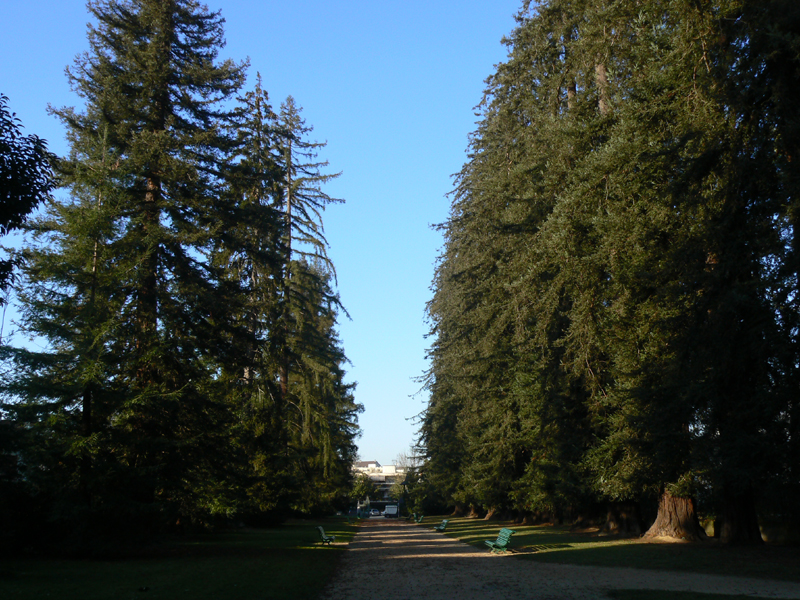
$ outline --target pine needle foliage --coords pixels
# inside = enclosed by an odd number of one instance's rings
[[[85,108],[51,108],[66,127],[71,153],[55,163],[65,193],[28,225],[34,240],[14,258],[25,265],[19,287],[23,332],[37,341],[37,349],[4,346],[3,429],[15,449],[3,477],[19,495],[15,516],[21,523],[43,523],[30,537],[36,543],[47,539],[85,553],[103,536],[203,527],[238,519],[273,521],[294,512],[324,512],[346,498],[360,406],[353,398],[353,385],[344,383],[346,358],[334,328],[342,305],[332,288],[319,212],[330,199],[319,187],[332,177],[317,174],[320,165],[296,160],[317,147],[302,138],[309,131],[290,102],[281,117],[273,112],[259,76],[255,89],[240,96],[247,64],[218,59],[224,44],[222,16],[193,0],[98,0],[87,3],[94,20],[88,30],[89,48],[66,73]],[[292,367],[291,394],[281,388],[287,358]],[[8,536],[11,547],[22,542],[22,527]],[[310,261],[291,259],[311,246]],[[292,250],[292,231],[301,245]]]
[[[792,202],[796,168],[787,163],[783,139],[796,125],[781,108],[797,67],[797,10],[774,13],[782,3],[721,2],[643,1],[633,3],[554,0],[523,5],[508,44],[509,58],[490,76],[468,160],[457,177],[451,217],[442,227],[446,245],[436,271],[429,311],[434,338],[428,382],[432,397],[422,422],[421,439],[428,452],[427,472],[450,503],[479,509],[580,516],[609,501],[643,503],[660,496],[662,509],[681,498],[720,519],[724,540],[758,541],[757,508],[777,483],[793,490],[797,479],[785,476],[793,463],[795,404],[788,392],[797,373],[791,350],[795,334],[786,310],[794,299]],[[687,523],[673,523],[669,534],[702,538],[694,512]]]

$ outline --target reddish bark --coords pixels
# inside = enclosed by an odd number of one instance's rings
[[[602,116],[604,116],[608,114],[610,110],[610,104],[608,88],[609,87],[606,68],[604,64],[600,63],[595,66],[596,84],[599,92],[598,96],[598,108]]]
[[[656,521],[643,536],[647,538],[658,537],[670,537],[692,541],[701,541],[707,537],[699,522],[693,498],[689,498],[674,496],[665,490],[662,494],[659,505]]]
[[[495,520],[500,520],[504,517],[499,510],[495,509],[490,509],[485,516],[484,520],[490,521]]]
[[[753,493],[744,493],[740,494],[726,494],[720,536],[720,540],[725,543],[759,544],[763,543],[757,516],[754,497]]]
[[[608,506],[606,521],[602,529],[603,533],[619,535],[635,535],[637,536],[641,534],[641,525],[638,507],[636,504],[628,502],[611,502]]]
[[[161,191],[161,183],[158,178],[152,177],[146,180],[146,190],[141,229],[145,254],[140,267],[140,279],[137,292],[137,332],[136,347],[141,361],[137,375],[139,380],[143,384],[152,382],[154,378],[154,369],[149,359],[144,359],[150,350],[154,335],[157,329],[158,313],[158,248],[151,246],[153,237],[159,229],[160,211],[159,206]]]

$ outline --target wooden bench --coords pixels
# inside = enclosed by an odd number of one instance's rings
[[[324,530],[322,526],[317,526],[316,528],[318,531],[323,545],[327,543],[329,545],[335,540],[335,536],[327,535]]]
[[[424,515],[419,515],[416,519],[415,517],[415,521],[417,524],[421,524],[421,523],[424,518]]]
[[[433,529],[440,532],[444,532],[446,528],[449,521],[450,520],[443,520],[441,524],[438,525],[433,527]]]
[[[516,531],[506,528],[502,528],[496,540],[485,540],[485,544],[490,547],[492,553],[503,551],[505,553],[511,537]]]

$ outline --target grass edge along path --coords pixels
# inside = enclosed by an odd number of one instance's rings
[[[658,590],[613,590],[606,593],[612,600],[752,600],[752,596],[738,595],[730,595],[706,593],[694,592],[682,592]]]
[[[586,532],[574,532],[567,526],[538,525],[532,526],[521,525],[506,521],[489,521],[471,518],[445,516],[431,518],[431,524],[438,518],[449,518],[449,523],[445,534],[487,551],[484,540],[495,539],[500,529],[505,526],[516,531],[508,548],[522,560],[592,566],[615,567],[676,571],[770,579],[800,582],[800,545],[724,546],[713,540],[699,543],[658,541],[598,535],[596,531]]]
[[[0,598],[11,600],[55,599],[62,600],[83,600],[132,599],[163,600],[177,598],[243,600],[266,598],[273,600],[316,599],[336,573],[337,567],[358,527],[341,518],[293,520],[275,528],[249,529],[176,537],[163,541],[151,550],[135,558],[108,560],[39,559],[35,558],[4,560],[0,563]],[[337,536],[333,546],[322,546],[316,528],[321,524],[327,534]]]

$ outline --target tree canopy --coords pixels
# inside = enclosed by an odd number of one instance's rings
[[[311,130],[295,119],[291,130],[272,111],[259,77],[254,90],[241,95],[247,64],[217,58],[224,45],[222,16],[192,0],[98,0],[90,2],[89,51],[79,56],[67,76],[85,108],[52,108],[66,128],[71,153],[54,162],[64,194],[28,224],[34,240],[17,254],[23,276],[18,287],[24,332],[43,341],[43,350],[4,346],[3,413],[13,448],[3,455],[11,465],[2,483],[17,501],[3,513],[5,536],[20,544],[26,527],[37,518],[55,524],[44,536],[83,549],[110,531],[126,534],[201,527],[236,519],[260,522],[328,510],[347,500],[361,408],[344,378],[347,360],[335,329],[342,307],[331,281],[332,264],[313,260],[327,245],[322,236],[302,235],[295,254],[312,247],[311,260],[295,259],[289,239],[298,226],[287,218],[287,180],[298,180],[296,162],[283,149],[288,138],[300,149],[322,147],[304,137]],[[327,198],[320,187],[327,179],[321,176],[291,190],[297,206]],[[40,188],[30,187],[30,205],[48,190],[46,178]],[[300,231],[318,231],[308,214],[306,218]],[[34,140],[31,155],[44,152]]]
[[[22,136],[20,120],[9,109],[7,96],[0,94],[0,236],[22,227],[26,218],[39,204],[48,199],[55,184],[51,164],[51,158],[45,141],[34,135]],[[4,291],[11,278],[13,261],[9,259],[1,259],[0,264],[0,291]],[[5,303],[5,298],[0,298],[0,307]]]
[[[702,538],[696,510],[717,519],[724,540],[759,541],[757,513],[781,512],[769,499],[797,489],[797,406],[792,393],[797,375],[793,204],[798,173],[786,142],[797,123],[784,114],[800,64],[796,50],[798,9],[785,3],[649,1],[630,3],[551,0],[523,5],[507,43],[509,56],[489,79],[467,161],[457,177],[450,218],[441,228],[445,238],[428,307],[433,341],[427,384],[432,396],[420,426],[427,480],[451,505],[559,517],[585,515],[603,504],[627,502],[652,511],[650,534]]]

